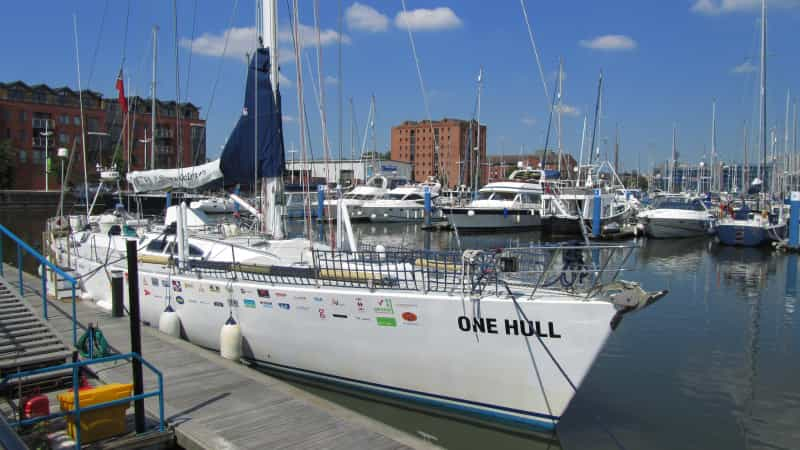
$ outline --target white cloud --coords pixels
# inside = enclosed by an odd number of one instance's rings
[[[338,78],[335,76],[330,75],[326,75],[324,78],[324,83],[328,85],[337,85],[339,82]]]
[[[521,123],[526,126],[530,127],[534,126],[537,122],[535,118],[531,117],[528,115],[524,115],[521,119]]]
[[[595,50],[610,51],[623,51],[632,50],[637,47],[637,42],[630,37],[625,35],[610,34],[608,35],[602,35],[589,40],[582,40],[579,42],[581,46]]]
[[[759,10],[761,5],[761,0],[695,0],[689,10],[696,13],[708,15],[717,15],[729,13],[755,11]],[[777,8],[786,9],[800,7],[800,0],[773,0],[768,4],[769,8]]]
[[[246,55],[254,50],[256,43],[256,33],[254,27],[234,27],[220,34],[204,33],[193,41],[186,38],[181,39],[181,46],[185,48],[191,48],[194,53],[210,56],[219,57],[223,55],[226,38],[228,39],[228,46],[224,56],[235,59],[245,60]],[[279,42],[287,45],[279,50],[279,62],[284,63],[293,61],[292,38],[289,25],[285,23],[279,32]],[[300,34],[300,43],[301,47],[316,45],[316,32],[312,26],[300,24],[299,28]],[[321,29],[320,34],[320,40],[322,47],[338,43],[339,33],[331,29]],[[349,44],[352,40],[346,35],[341,35],[342,44]]]
[[[561,104],[560,106],[556,104],[556,112],[560,112],[564,115],[572,117],[576,117],[580,115],[580,111],[577,107],[566,104]]]
[[[402,11],[397,14],[394,22],[397,27],[403,29],[410,29],[413,31],[433,31],[459,28],[462,24],[461,19],[457,16],[453,10],[447,7],[440,7],[432,9],[424,9],[424,8],[407,11]]]
[[[370,32],[383,32],[387,30],[389,25],[389,20],[387,16],[381,13],[372,7],[356,2],[346,9],[345,18],[349,29],[354,30],[358,30]]]
[[[759,69],[748,60],[741,64],[735,67],[730,71],[733,73],[750,73],[755,72]]]

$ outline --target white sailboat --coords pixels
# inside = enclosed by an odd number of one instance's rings
[[[645,292],[635,283],[615,280],[633,248],[622,246],[547,246],[495,251],[470,250],[455,252],[351,248],[350,252],[335,251],[306,239],[275,239],[276,229],[261,237],[212,239],[209,234],[191,236],[193,220],[185,205],[175,210],[177,233],[165,245],[175,242],[175,251],[147,257],[147,251],[157,252],[158,235],[143,233],[137,240],[146,249],[138,266],[142,319],[155,326],[168,305],[178,316],[186,340],[209,349],[220,349],[220,329],[233,318],[241,328],[241,356],[268,369],[481,417],[544,430],[554,429],[610,335],[626,314],[646,308],[666,292]],[[106,269],[126,269],[119,244],[99,244],[97,233],[86,231],[53,238],[51,245],[59,265],[69,261],[82,276],[93,274],[101,282]],[[267,71],[277,80],[275,50],[277,43],[275,0],[264,2],[264,43],[251,59],[246,96],[259,94],[249,89],[250,84],[271,92]],[[268,143],[257,142],[260,162],[282,159],[281,125],[274,117],[259,134]],[[222,171],[228,176],[226,160],[253,160],[250,148],[232,146],[223,153]],[[95,295],[99,302],[109,301],[108,286]],[[191,246],[202,241],[209,247],[193,253]],[[272,91],[279,112],[279,92]],[[279,209],[275,202],[266,201],[268,208]],[[256,256],[239,260],[248,251]],[[266,182],[267,195],[275,184]],[[267,173],[260,169],[247,175]]]

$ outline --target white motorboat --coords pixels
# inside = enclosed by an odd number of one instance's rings
[[[207,198],[190,202],[190,208],[197,210],[201,210],[206,213],[211,214],[220,214],[233,213],[235,210],[235,203],[231,200],[227,198],[213,197]]]
[[[715,229],[715,219],[700,198],[695,196],[675,194],[677,195],[661,195],[654,198],[649,209],[639,212],[638,221],[642,224],[647,235],[656,238],[679,238],[703,236],[713,233]]]
[[[351,220],[368,220],[369,217],[362,212],[361,208],[364,203],[382,198],[387,192],[398,187],[409,183],[408,179],[401,177],[383,175],[379,174],[371,177],[362,185],[357,185],[351,190],[342,195],[342,200],[347,209],[350,216]],[[330,211],[334,211],[338,204],[339,200],[335,198],[327,198],[324,202],[326,210]],[[327,214],[334,219],[337,214]]]
[[[478,191],[476,198],[464,206],[446,207],[440,208],[443,214],[452,226],[460,230],[485,230],[490,231],[500,229],[534,229],[542,226],[542,218],[544,214],[542,182],[545,178],[545,172],[528,168],[513,171],[507,181],[489,183]]]
[[[361,207],[361,214],[373,222],[409,222],[422,221],[424,217],[424,203],[426,188],[430,194],[431,203],[439,196],[441,185],[437,182],[399,186],[389,191],[380,199],[364,202]]]

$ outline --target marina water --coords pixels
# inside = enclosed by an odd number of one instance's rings
[[[445,416],[439,411],[420,410],[415,405],[395,404],[383,399],[333,391],[292,380],[299,386],[380,421],[447,448],[591,449],[673,449],[680,448],[703,449],[794,449],[800,447],[800,318],[797,311],[798,256],[775,253],[768,249],[721,247],[711,239],[667,240],[638,239],[639,249],[633,254],[631,266],[636,270],[622,274],[623,279],[638,281],[652,289],[667,289],[671,292],[655,306],[626,320],[613,334],[560,422],[558,440]],[[458,241],[452,232],[425,233],[416,225],[394,224],[354,224],[358,239],[396,246],[442,248],[458,248]],[[0,221],[28,242],[40,248],[45,219],[52,211],[2,209]],[[548,240],[536,232],[460,236],[461,248],[494,248]],[[17,263],[13,246],[3,241],[5,262]],[[301,232],[303,224],[295,222],[289,228],[296,233]],[[499,377],[504,368],[497,367]]]

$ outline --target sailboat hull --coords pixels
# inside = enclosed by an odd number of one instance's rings
[[[736,220],[720,224],[717,231],[720,243],[724,245],[751,247],[761,246],[784,238],[786,233],[786,223],[779,224],[765,225],[744,220]]]
[[[269,368],[423,405],[540,430],[553,430],[612,331],[610,324],[618,309],[605,299],[587,300],[561,292],[540,290],[535,301],[518,301],[526,322],[510,298],[487,295],[480,300],[480,316],[473,316],[470,300],[454,294],[387,289],[368,290],[342,287],[279,285],[171,275],[156,265],[140,264],[139,277],[142,321],[156,327],[162,311],[169,303],[179,315],[185,339],[202,347],[218,350],[220,329],[231,314],[241,326],[243,336],[242,351],[245,358]],[[100,264],[80,257],[80,270],[92,271]]]

